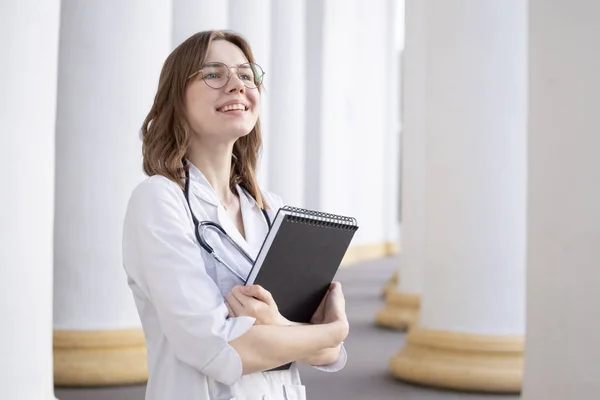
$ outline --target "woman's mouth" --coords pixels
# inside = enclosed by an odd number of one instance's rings
[[[234,103],[236,104],[230,104],[222,107],[217,110],[217,111],[226,113],[229,112],[233,112],[237,111],[240,112],[247,111],[247,107],[243,104],[239,103]]]

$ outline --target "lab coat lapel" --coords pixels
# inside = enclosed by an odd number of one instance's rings
[[[214,206],[218,206],[220,202],[215,191],[206,178],[193,164],[189,163],[190,184],[190,188],[192,192],[197,198],[206,202]]]
[[[246,236],[246,242],[250,248],[249,254],[255,259],[256,258],[268,231],[268,227],[263,215],[254,198],[245,191],[238,185],[237,190],[240,200],[240,205],[242,213],[242,217]]]

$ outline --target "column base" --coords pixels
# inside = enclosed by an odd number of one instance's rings
[[[342,259],[340,267],[344,268],[357,263],[390,256],[395,255],[398,251],[397,245],[393,242],[383,242],[377,243],[365,244],[350,246]]]
[[[406,339],[406,346],[393,356],[390,362],[390,370],[395,377],[408,382],[443,388],[467,391],[502,393],[520,393],[522,385],[524,339],[522,335],[507,336],[476,335],[452,332],[434,331],[417,328],[409,332]]]
[[[419,317],[420,307],[420,296],[415,294],[402,293],[398,291],[397,286],[389,291],[386,297],[386,303],[384,307],[376,313],[376,323],[381,326],[392,329],[399,330],[407,330],[414,326]]]
[[[146,355],[145,339],[142,331],[138,329],[127,329],[129,330],[67,331],[54,331],[54,385],[59,386],[106,386],[143,383],[147,381],[148,375]]]
[[[399,280],[399,276],[398,272],[395,272],[388,280],[382,289],[382,297],[386,297],[388,293],[396,288],[397,288]]]

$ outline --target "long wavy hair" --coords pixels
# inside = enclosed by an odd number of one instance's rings
[[[190,83],[188,77],[202,67],[205,62],[210,44],[215,40],[226,40],[239,47],[251,64],[255,61],[250,45],[242,36],[234,32],[223,30],[212,30],[197,33],[179,45],[166,59],[161,72],[157,92],[151,109],[144,121],[141,130],[143,162],[144,172],[148,175],[162,175],[174,181],[183,188],[186,170],[189,168],[185,162],[189,150],[191,130],[186,118],[185,105],[185,92]],[[239,138],[235,143],[233,148],[230,187],[235,193],[234,187],[238,184],[252,195],[261,208],[268,208],[260,192],[256,177],[256,167],[262,143],[260,121],[258,120],[249,134]]]

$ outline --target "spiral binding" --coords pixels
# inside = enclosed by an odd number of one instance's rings
[[[355,218],[310,210],[289,206],[285,206],[281,209],[287,212],[286,219],[292,222],[299,223],[345,230],[358,230],[357,221]]]

